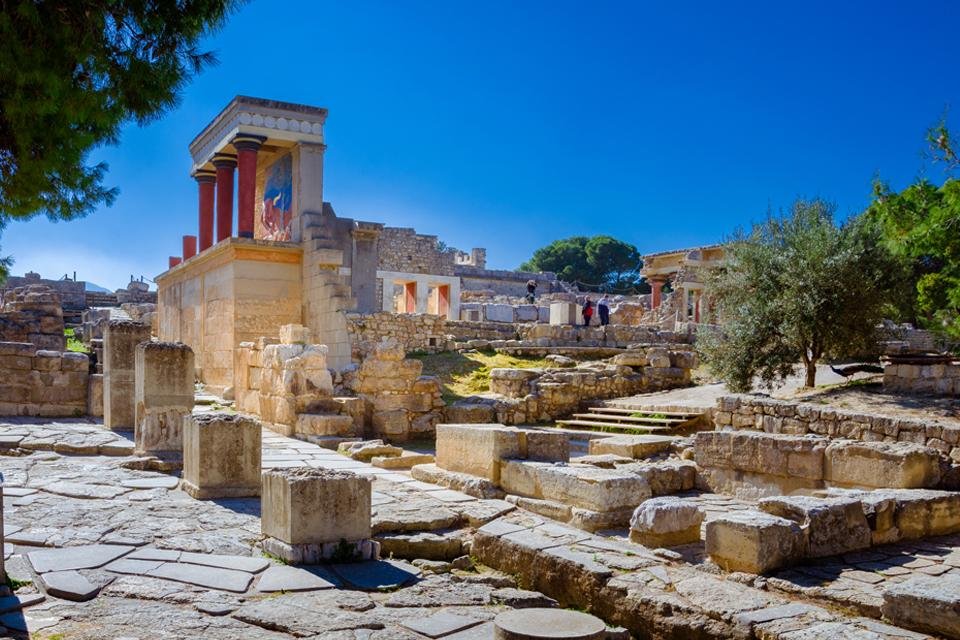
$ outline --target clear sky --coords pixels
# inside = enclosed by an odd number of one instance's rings
[[[515,268],[538,247],[570,235],[610,234],[650,252],[717,242],[734,230],[801,196],[821,196],[836,203],[840,217],[861,211],[867,203],[875,174],[902,188],[921,173],[940,183],[942,172],[923,163],[924,133],[951,105],[953,128],[960,128],[960,52],[956,40],[960,1],[769,2],[447,1],[253,1],[241,8],[208,43],[221,60],[187,87],[180,107],[146,128],[126,127],[119,145],[96,152],[110,167],[108,182],[121,188],[117,203],[76,222],[52,224],[43,219],[10,224],[0,240],[3,253],[15,255],[15,275],[33,269],[50,278],[69,272],[112,289],[124,285],[131,274],[152,277],[165,269],[167,256],[180,254],[180,236],[196,233],[197,203],[187,144],[234,95],[242,94],[328,107],[325,196],[342,216],[417,228],[459,248],[487,247],[490,267]]]

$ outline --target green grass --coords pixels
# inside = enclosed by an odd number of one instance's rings
[[[75,334],[75,329],[71,328],[66,328],[64,332],[66,339],[66,345],[67,351],[90,354],[91,352]]]
[[[495,368],[551,368],[556,366],[551,361],[533,357],[521,357],[489,351],[475,351],[466,353],[444,352],[435,354],[411,353],[408,357],[420,360],[423,364],[423,374],[437,377],[441,384],[444,401],[449,404],[466,397],[490,392],[490,371]]]
[[[663,413],[652,413],[640,412],[637,412],[630,414],[630,417],[641,418],[647,418],[663,420],[663,419],[667,419],[667,415]]]

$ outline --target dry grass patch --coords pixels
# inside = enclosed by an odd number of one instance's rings
[[[412,354],[408,356],[423,361],[423,374],[437,377],[441,383],[444,401],[449,404],[466,397],[488,393],[490,388],[490,370],[497,368],[550,368],[556,366],[550,361],[542,358],[513,356],[492,351],[472,351],[463,353],[453,352],[446,352],[435,354]]]

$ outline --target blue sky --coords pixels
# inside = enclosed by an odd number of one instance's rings
[[[180,107],[148,127],[127,126],[119,144],[94,154],[111,165],[107,180],[121,189],[117,203],[76,222],[52,224],[44,219],[9,224],[1,240],[3,254],[14,254],[16,275],[32,269],[52,278],[67,272],[112,288],[124,285],[130,275],[152,277],[165,269],[167,256],[180,254],[180,236],[196,232],[196,185],[189,177],[188,143],[236,93],[328,107],[325,195],[340,215],[419,229],[460,248],[487,246],[489,266],[512,269],[553,238],[606,233],[635,243],[643,253],[714,242],[800,196],[821,196],[836,203],[840,217],[856,213],[868,203],[871,179],[877,174],[901,188],[921,174],[942,182],[943,172],[922,160],[924,132],[952,105],[953,127],[960,129],[960,89],[956,35],[960,6],[958,2],[580,2],[432,1],[276,2],[253,0],[207,43],[221,59],[186,88]]]

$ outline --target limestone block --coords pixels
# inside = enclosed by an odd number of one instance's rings
[[[550,323],[551,312],[549,306],[537,306],[537,316],[538,314],[537,322],[546,324]]]
[[[814,481],[819,481],[823,479],[824,452],[829,441],[825,438],[812,435],[773,434],[751,431],[709,431],[697,433],[694,442],[695,459],[700,468],[715,468]]]
[[[556,465],[540,462],[505,460],[501,467],[500,486],[509,493],[559,502],[598,512],[607,512],[634,508],[652,495],[646,480],[634,474],[613,469],[600,468],[589,465]]]
[[[280,326],[280,344],[309,344],[312,342],[310,328],[297,324],[288,324]]]
[[[537,306],[530,304],[532,305],[518,305],[515,309],[515,322],[536,322],[538,319],[538,310]]]
[[[141,455],[181,454],[183,447],[182,429],[185,417],[191,413],[194,405],[194,354],[191,348],[183,343],[171,342],[141,342],[135,349],[135,434],[136,452]]]
[[[669,450],[674,440],[672,437],[651,435],[620,435],[608,437],[591,439],[589,443],[589,451],[590,455],[610,454],[637,459],[647,458]]]
[[[939,456],[936,450],[919,445],[905,442],[890,443],[880,442],[834,441],[826,450],[824,464],[824,479],[830,483],[839,486],[885,488],[923,488],[936,486],[940,478]]]
[[[494,420],[495,409],[493,405],[488,403],[462,402],[458,402],[444,407],[443,417],[445,422],[452,423],[490,423]]]
[[[328,414],[299,414],[297,420],[296,433],[300,435],[335,436],[352,436],[354,432],[354,420],[350,415]]]
[[[90,367],[90,360],[87,354],[83,353],[69,352],[63,352],[61,355],[61,370],[65,372],[88,372]]]
[[[182,489],[194,498],[205,499],[258,496],[261,488],[261,427],[258,421],[235,414],[215,412],[184,417],[183,436],[183,472]]]
[[[553,302],[550,306],[550,325],[575,325],[579,323],[579,318],[578,307],[575,303],[569,302]]]
[[[371,482],[369,478],[346,471],[301,467],[266,470],[262,475],[262,533],[290,545],[321,545],[325,543],[351,542],[371,538]]]
[[[916,575],[902,582],[891,584],[884,590],[881,610],[884,618],[897,626],[951,638],[960,638],[960,576],[949,573],[937,577]]]
[[[503,322],[512,323],[515,321],[514,308],[512,305],[504,304],[484,304],[483,307],[485,320],[492,322]]]
[[[135,350],[138,343],[150,340],[150,326],[144,324],[121,320],[111,320],[103,325],[104,426],[111,429],[133,429],[136,422],[135,379]]]
[[[103,374],[91,374],[88,378],[87,415],[94,417],[102,417],[104,410],[103,385]]]
[[[549,432],[530,430],[523,430],[522,443],[521,441],[522,454],[526,459],[538,461],[563,462],[569,462],[570,456],[569,434],[559,432]]]
[[[519,457],[521,453],[521,443],[519,430],[498,424],[441,424],[436,426],[436,463],[439,468],[472,475],[500,483],[501,459]]]
[[[706,515],[701,507],[695,503],[672,497],[657,497],[644,501],[633,513],[630,523],[630,540],[651,548],[676,546],[700,541],[700,527]]]
[[[767,513],[794,521],[802,528],[807,540],[807,555],[811,557],[822,557],[841,554],[866,548],[871,545],[871,531],[861,502],[854,498],[819,498],[807,496],[781,496],[762,499],[757,507]]]
[[[789,565],[802,557],[805,553],[803,532],[795,522],[758,511],[746,510],[727,514],[708,522],[706,526],[706,552],[717,565],[726,570],[759,574]]]
[[[911,539],[945,535],[960,532],[960,493],[947,491],[925,490],[900,490],[882,494],[891,496],[896,500],[895,525],[902,538]]]
[[[392,445],[385,444],[383,440],[379,439],[355,442],[343,442],[338,447],[338,453],[349,457],[352,459],[368,462],[375,457],[397,457],[403,454],[403,449]]]

